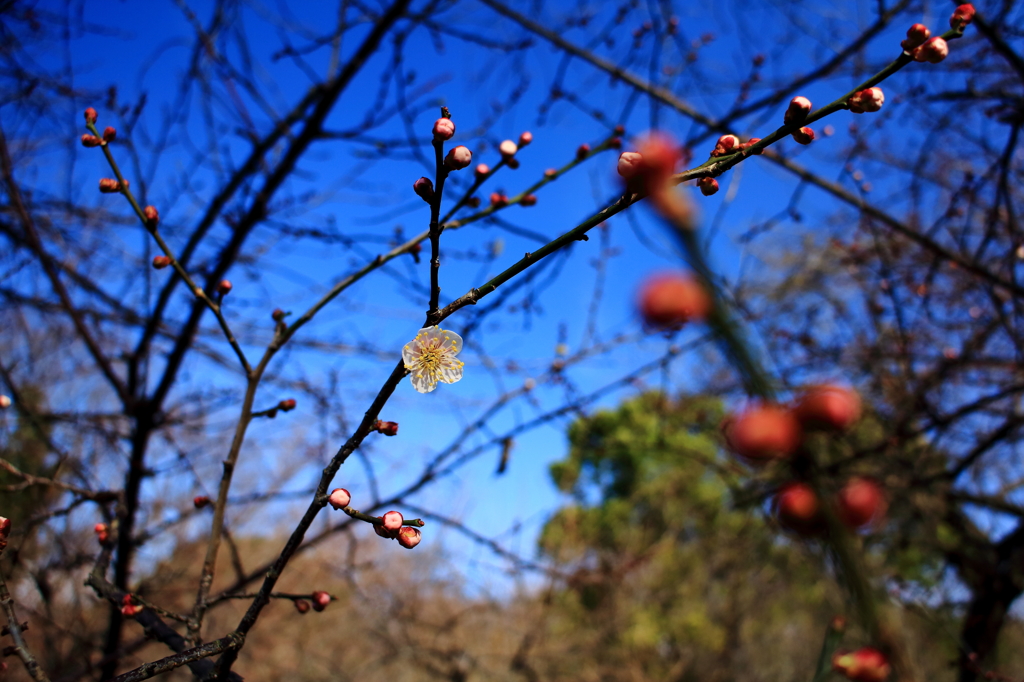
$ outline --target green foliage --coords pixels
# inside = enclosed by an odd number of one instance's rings
[[[712,664],[720,670],[740,664],[745,643],[790,637],[797,632],[816,642],[833,611],[825,597],[834,593],[816,556],[779,537],[759,509],[736,509],[729,502],[735,469],[722,453],[719,425],[724,413],[720,400],[706,397],[689,397],[676,400],[651,392],[572,424],[568,457],[551,468],[552,479],[572,500],[547,523],[540,540],[541,551],[564,565],[571,575],[566,589],[555,598],[563,637],[584,631],[597,638],[595,666],[639,666],[639,674],[659,679]],[[799,665],[810,674],[816,644],[794,649],[786,665]]]

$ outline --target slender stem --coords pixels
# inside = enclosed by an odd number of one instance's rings
[[[100,146],[119,183],[121,193],[126,197],[137,216],[167,257],[171,259],[171,264],[179,276],[185,281],[193,295],[205,304],[215,316],[230,345],[236,354],[246,374],[252,373],[249,363],[222,313],[221,305],[210,298],[206,292],[193,281],[160,234],[155,224],[150,223],[131,191],[107,143],[105,143]],[[86,126],[94,136],[101,137],[94,123],[88,120]]]
[[[49,678],[40,667],[28,647],[22,635],[21,627],[14,611],[14,604],[2,573],[0,573],[0,605],[5,615],[7,622],[7,630],[13,640],[15,652],[21,660],[26,670],[32,678],[38,682],[49,682]]]

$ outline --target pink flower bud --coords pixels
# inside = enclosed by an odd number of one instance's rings
[[[195,509],[201,509],[211,505],[211,499],[207,496],[203,495],[194,497],[193,502]]]
[[[279,308],[275,308],[271,314],[272,319],[276,322],[283,321],[287,314],[286,312]]]
[[[142,606],[136,605],[132,596],[133,595],[125,595],[122,601],[121,614],[126,617],[133,617],[144,609]]]
[[[739,140],[737,136],[729,134],[720,137],[717,142],[715,148],[712,152],[711,156],[718,157],[736,150],[739,146]]]
[[[147,222],[147,226],[154,229],[159,223],[159,214],[157,210],[154,206],[148,205],[143,210],[143,214]]]
[[[516,143],[510,140],[504,140],[499,146],[499,152],[506,160],[514,156],[518,150]]]
[[[385,436],[396,436],[398,432],[399,426],[398,422],[377,420],[374,425],[375,430]]]
[[[448,118],[440,118],[435,121],[432,131],[435,140],[445,141],[449,140],[454,136],[455,130],[455,123]]]
[[[545,178],[549,179],[553,178],[558,175],[558,171],[555,169],[547,169],[544,173]]]
[[[93,107],[88,107],[84,112],[85,120],[89,123],[95,124],[98,116],[97,112]]]
[[[622,139],[619,137],[612,137],[609,141],[609,147],[616,149],[621,149],[622,145]]]
[[[297,611],[301,614],[305,614],[310,610],[311,606],[309,602],[305,600],[301,599],[297,599],[293,602]]]
[[[171,265],[172,261],[169,257],[161,255],[159,256],[155,256],[152,261],[152,267],[158,270],[163,269]]]
[[[617,167],[617,171],[620,176],[628,180],[640,173],[643,168],[643,156],[637,152],[623,152],[618,159]]]
[[[927,26],[918,23],[911,26],[907,31],[907,38],[900,43],[904,51],[910,53],[916,48],[921,45],[930,37],[931,33]]]
[[[7,546],[7,542],[11,531],[12,524],[9,518],[4,517],[0,517],[0,552]]]
[[[99,181],[99,189],[101,193],[117,193],[121,191],[121,186],[117,179],[110,178],[104,178]],[[124,184],[127,186],[127,182]]]
[[[590,148],[589,144],[584,143],[577,148],[576,155],[577,160],[583,160],[588,156],[590,152]]]
[[[460,145],[450,150],[445,158],[444,165],[451,170],[459,170],[468,167],[472,160],[472,153],[467,147]]]
[[[799,96],[792,99],[784,116],[784,124],[788,125],[802,122],[807,116],[811,110],[812,106],[810,100],[801,96]]]
[[[719,191],[719,184],[715,178],[705,177],[698,180],[697,185],[704,196],[711,196]]]
[[[332,600],[331,594],[323,591],[314,591],[311,595],[312,603],[312,607],[315,611],[320,612],[324,610],[329,605]]]
[[[740,145],[740,149],[743,150],[749,149],[759,142],[760,142],[761,138],[752,138],[746,142]],[[764,151],[764,147],[756,149],[751,153],[755,155],[761,155]]]
[[[224,279],[217,285],[217,289],[220,294],[224,295],[229,294],[233,287],[232,283],[228,280]]]
[[[497,192],[493,192],[490,196],[490,201],[492,208],[496,208],[495,209],[503,207],[507,205],[507,197],[503,194]]]
[[[99,146],[103,144],[102,140],[96,136],[91,134],[84,134],[80,137],[82,146],[87,148],[91,148]]]
[[[940,37],[933,37],[928,40],[922,45],[914,50],[912,54],[915,61],[920,62],[938,63],[945,59],[948,54],[948,45],[944,39]]]
[[[397,511],[389,511],[382,516],[384,530],[393,531],[397,531],[402,527],[404,519],[401,513]]]
[[[106,543],[109,537],[109,529],[106,523],[98,523],[94,525],[94,532],[96,535],[97,539],[101,544]]]
[[[532,194],[527,194],[520,200],[520,204],[525,207],[531,207],[536,205],[537,201],[536,195]]]
[[[523,148],[527,146],[532,142],[533,138],[532,133],[528,131],[524,131],[520,136],[518,142],[518,147]]]
[[[489,165],[481,163],[477,165],[474,171],[477,178],[482,178],[488,175],[490,171]]]
[[[857,92],[849,97],[848,103],[851,112],[855,113],[876,112],[880,110],[884,102],[884,94],[881,88],[873,87]]]
[[[810,127],[803,127],[793,133],[792,136],[796,142],[802,145],[809,145],[815,138],[815,133]]]
[[[287,412],[296,408],[297,402],[295,399],[290,398],[279,401],[278,408],[283,411]]]
[[[388,539],[395,539],[397,536],[397,531],[393,532],[386,529],[381,525],[376,524],[372,524],[375,533],[379,536]]]
[[[429,204],[433,202],[435,195],[434,188],[431,180],[425,177],[422,177],[414,182],[413,186],[414,192],[426,202]]]
[[[421,540],[421,532],[418,528],[410,526],[403,526],[398,533],[398,541],[404,548],[411,549],[418,545]]]
[[[959,5],[951,16],[950,21],[950,26],[955,30],[963,31],[964,28],[971,23],[975,14],[975,7],[970,3]]]
[[[329,504],[336,510],[346,507],[351,503],[351,497],[350,492],[343,488],[337,488],[332,491],[329,496],[328,499]]]
[[[110,142],[116,139],[117,132],[116,129],[108,125],[103,132],[103,138],[104,142]]]
[[[0,394],[0,409],[6,409],[10,407],[12,403],[10,396]]]
[[[480,197],[474,196],[468,199],[466,203],[470,208],[478,208],[481,203]]]

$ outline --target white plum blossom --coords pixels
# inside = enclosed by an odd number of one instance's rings
[[[462,338],[454,332],[434,326],[421,329],[413,340],[404,346],[402,355],[406,370],[410,372],[412,385],[419,393],[427,393],[433,391],[439,382],[450,384],[459,381],[463,375],[464,363],[454,357],[461,351],[463,343]]]

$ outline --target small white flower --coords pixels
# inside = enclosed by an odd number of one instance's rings
[[[419,393],[426,393],[434,390],[438,382],[451,384],[460,380],[463,375],[464,363],[454,358],[462,349],[462,338],[454,332],[441,329],[437,325],[421,329],[413,340],[404,346],[402,355],[406,370],[410,371],[412,384]]]

